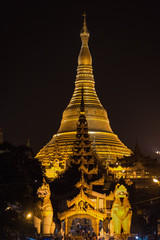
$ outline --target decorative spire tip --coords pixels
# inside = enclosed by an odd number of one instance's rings
[[[82,32],[80,33],[89,34],[87,27],[86,20],[86,12],[84,10],[84,13],[82,15],[84,19],[83,21],[83,25]]]
[[[84,17],[83,26],[86,26],[86,13],[85,10],[82,16]]]

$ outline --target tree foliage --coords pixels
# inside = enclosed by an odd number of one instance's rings
[[[14,239],[14,235],[32,231],[34,232],[34,228],[32,223],[27,221],[25,214],[28,211],[32,211],[33,205],[33,201],[37,188],[41,185],[42,181],[42,171],[40,166],[38,162],[34,157],[34,153],[30,147],[22,146],[16,147],[9,143],[4,143],[0,145],[0,193],[1,199],[0,212],[1,218],[0,222],[1,228],[0,235],[0,239],[8,239]]]

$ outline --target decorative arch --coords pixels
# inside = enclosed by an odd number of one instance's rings
[[[72,223],[72,221],[76,218],[77,218],[84,219],[82,218],[90,219],[92,224],[93,229],[97,236],[99,233],[99,219],[88,214],[75,214],[65,219],[65,234],[67,235],[69,234]]]

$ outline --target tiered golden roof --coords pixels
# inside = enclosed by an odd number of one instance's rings
[[[51,161],[54,160],[52,156],[54,155],[54,146],[56,141],[58,142],[61,153],[63,156],[65,153],[65,158],[67,161],[68,156],[72,153],[73,143],[75,140],[76,134],[77,122],[79,117],[81,100],[81,92],[82,86],[84,90],[84,94],[85,114],[87,119],[90,138],[90,140],[94,142],[96,152],[101,160],[106,164],[110,161],[114,161],[118,158],[122,158],[124,155],[128,157],[131,153],[131,150],[129,149],[121,142],[116,134],[114,134],[111,128],[106,110],[104,109],[97,96],[95,89],[95,83],[93,74],[92,63],[92,58],[88,47],[89,33],[86,24],[86,17],[84,14],[84,21],[82,30],[80,34],[82,44],[80,52],[78,57],[78,61],[77,74],[75,82],[75,89],[72,97],[69,104],[65,110],[64,110],[60,127],[57,133],[53,135],[53,137],[50,142],[43,147],[37,155],[37,157],[42,163],[42,165],[45,165],[46,151]]]

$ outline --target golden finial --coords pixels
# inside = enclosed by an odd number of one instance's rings
[[[85,10],[82,16],[84,17],[83,26],[86,26],[86,13]]]
[[[86,13],[84,12],[82,16],[84,17],[83,26],[81,31],[80,34],[81,39],[82,43],[81,49],[78,59],[78,65],[91,65],[92,63],[92,59],[88,46],[89,34],[90,36],[88,29],[87,30],[86,19]]]
[[[81,15],[84,17],[84,23],[86,19],[86,12],[84,11],[85,12]]]
[[[84,11],[83,15],[82,13],[83,19],[84,17],[83,24],[82,33],[88,33],[88,31],[86,23],[86,12]]]

